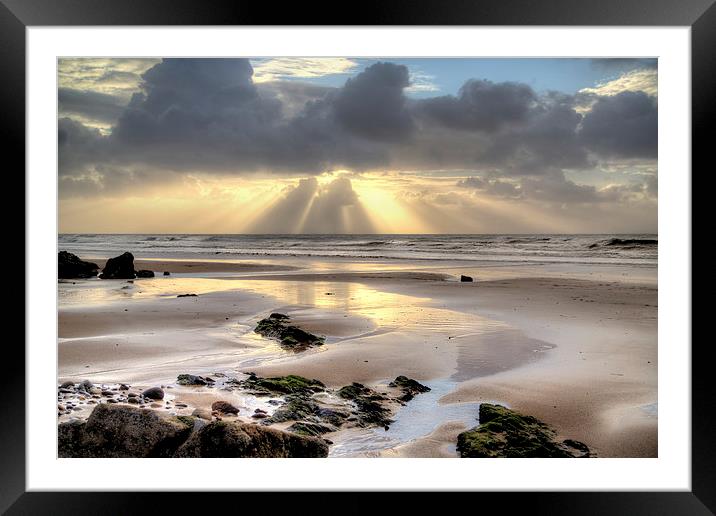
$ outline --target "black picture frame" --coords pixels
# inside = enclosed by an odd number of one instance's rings
[[[4,167],[25,170],[25,30],[30,26],[183,25],[422,25],[690,26],[692,39],[692,169],[706,168],[709,149],[713,146],[706,130],[715,116],[716,68],[716,0],[544,0],[540,1],[518,0],[413,0],[365,0],[353,8],[343,3],[320,1],[276,4],[257,1],[143,0],[0,0],[0,104],[0,130],[5,149]],[[235,507],[239,510],[250,509],[253,503],[309,508],[316,502],[308,494],[260,495],[258,499],[240,495],[169,493],[51,493],[25,492],[25,351],[14,343],[15,350],[8,350],[9,361],[1,377],[3,392],[13,392],[3,403],[5,423],[0,426],[0,510],[9,514],[124,514],[154,511],[153,505],[169,510],[172,504],[181,505],[183,511],[207,509],[207,502],[213,507]],[[509,496],[509,507],[523,506],[535,514],[709,514],[716,512],[716,446],[712,434],[716,394],[710,376],[713,362],[709,360],[711,341],[693,342],[692,351],[692,492],[674,492],[469,494],[480,502],[462,500],[482,509]],[[353,494],[350,501],[334,501],[322,493],[321,505],[350,513],[375,511],[374,497]],[[14,185],[6,174],[6,187],[13,188],[13,198],[26,189],[17,172]],[[420,502],[423,494],[411,494],[412,500]],[[687,181],[691,171],[682,171]],[[690,342],[670,344],[689,346]],[[243,497],[239,506],[237,496]]]

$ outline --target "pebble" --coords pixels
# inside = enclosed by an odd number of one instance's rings
[[[177,403],[175,404],[176,408],[186,408],[189,406],[183,403]]]
[[[139,403],[139,399],[138,401],[137,397],[129,397],[128,399],[128,403],[137,404]]]
[[[265,413],[254,413],[252,416],[252,418],[259,419],[267,418],[269,416]]]
[[[62,389],[73,389],[74,387],[74,383],[70,381],[69,381],[61,384],[60,387]]]
[[[59,403],[57,407],[59,411],[63,411],[65,410],[65,406],[64,406],[60,404]]]
[[[125,384],[120,384],[119,389],[120,390],[129,390],[129,386]]]
[[[150,407],[155,408],[160,408],[163,406],[160,404],[156,403],[152,403],[151,402]]]
[[[115,394],[111,391],[107,390],[102,390],[101,393],[102,396],[112,396]]]

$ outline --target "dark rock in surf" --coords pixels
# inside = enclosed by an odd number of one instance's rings
[[[460,281],[463,282],[473,282],[473,278],[469,276],[463,275],[460,276]]]
[[[137,271],[136,272],[136,277],[139,278],[150,278],[155,277],[155,275],[153,271],[149,270],[139,270]]]
[[[128,252],[126,252],[121,255],[113,258],[108,259],[102,272],[99,277],[102,279],[134,279],[136,276],[134,268],[134,258],[132,254]]]
[[[165,276],[169,276],[170,274],[170,272],[168,271],[164,271],[163,274]]]
[[[94,263],[81,260],[79,257],[66,251],[60,251],[58,254],[58,279],[90,278],[96,276],[99,269],[98,265]]]
[[[190,293],[188,294],[183,294],[177,295],[177,298],[193,297],[197,297],[197,294]]]

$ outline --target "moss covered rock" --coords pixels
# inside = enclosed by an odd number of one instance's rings
[[[328,446],[323,440],[246,423],[217,421],[208,424],[193,434],[176,452],[175,457],[209,457],[213,458],[264,457],[277,457],[281,458],[298,457],[309,458],[326,457],[328,453]]]
[[[243,387],[251,389],[259,393],[264,393],[268,395],[275,394],[298,394],[296,393],[309,394],[324,391],[326,386],[318,380],[314,379],[308,379],[304,377],[296,375],[290,375],[278,377],[263,378],[251,373],[247,379],[238,383]]]
[[[285,430],[301,435],[319,437],[324,434],[336,431],[337,430],[334,426],[324,424],[299,421],[290,426]]]
[[[479,411],[479,426],[458,435],[457,449],[461,457],[475,458],[484,457],[523,457],[527,458],[548,457],[586,457],[590,456],[588,447],[582,443],[570,440],[561,442],[555,440],[556,434],[550,427],[534,417],[521,414],[500,405],[481,403]]]
[[[317,336],[298,327],[287,322],[291,319],[286,314],[272,313],[270,316],[259,321],[254,331],[264,337],[276,339],[285,347],[298,350],[325,344],[325,337]]]

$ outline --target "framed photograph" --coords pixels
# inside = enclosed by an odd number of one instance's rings
[[[714,389],[707,379],[708,345],[692,340],[692,168],[706,157],[706,127],[713,115],[715,8],[712,1],[545,2],[365,4],[351,18],[322,3],[281,9],[247,3],[39,1],[1,0],[4,135],[17,162],[7,172],[26,193],[25,349],[7,363],[18,364],[5,374],[8,421],[3,430],[2,506],[9,514],[133,512],[137,492],[394,491],[530,492],[519,499],[537,513],[709,514],[716,510],[712,421]],[[206,503],[204,496],[177,497],[183,508]]]

